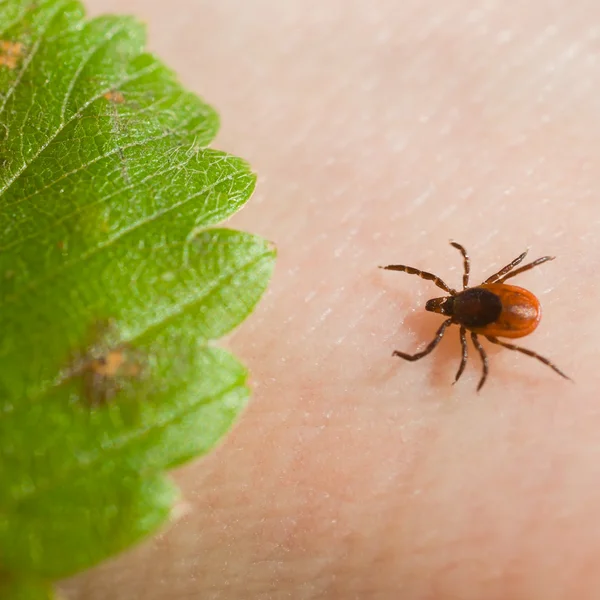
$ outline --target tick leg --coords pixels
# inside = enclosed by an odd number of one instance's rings
[[[442,289],[452,295],[456,295],[457,291],[451,288],[439,277],[431,273],[419,270],[415,268],[403,265],[390,265],[383,267],[379,267],[383,269],[399,271],[417,275],[423,279],[433,281],[434,284]]]
[[[489,341],[496,344],[500,345],[504,347],[527,355],[536,358],[544,364],[548,366],[565,379],[572,380],[564,373],[555,365],[549,360],[533,351],[526,349],[522,347],[501,341],[494,337],[490,336],[486,336]]]
[[[452,246],[460,251],[463,257],[464,262],[463,285],[463,290],[467,288],[469,282],[470,264],[470,260],[465,248],[460,244],[456,242],[452,241],[450,243]]]
[[[420,359],[432,352],[441,340],[447,327],[454,321],[452,319],[448,319],[444,321],[436,333],[434,338],[423,351],[419,352],[415,354],[409,354],[398,351],[393,351],[393,356],[397,356],[409,361],[415,361]]]
[[[520,255],[510,263],[504,267],[499,271],[493,275],[486,279],[484,283],[493,283],[510,271],[521,262],[525,257],[528,252],[527,250]]]
[[[554,260],[556,258],[553,256],[546,256],[538,259],[529,264],[525,265],[510,273],[506,275],[499,280],[499,283],[502,283],[508,279],[531,269],[535,267],[548,261]]]
[[[487,378],[489,370],[488,359],[484,349],[481,345],[478,339],[477,334],[471,332],[471,337],[472,341],[480,356],[482,361],[483,369],[482,376],[477,387],[477,391],[479,392],[483,386]]]
[[[453,385],[458,381],[462,374],[465,368],[467,361],[468,353],[466,335],[466,331],[465,327],[461,326],[460,331],[460,338],[462,351],[461,362],[454,381]]]

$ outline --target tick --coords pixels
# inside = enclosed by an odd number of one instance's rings
[[[392,355],[411,361],[416,361],[430,354],[440,342],[447,328],[454,324],[459,325],[462,353],[461,362],[453,383],[457,383],[465,368],[468,354],[466,333],[470,331],[472,341],[482,360],[482,375],[477,387],[478,392],[485,383],[489,370],[487,355],[479,340],[479,334],[491,342],[535,358],[552,369],[565,379],[571,379],[548,359],[528,349],[499,340],[498,337],[511,338],[519,338],[531,334],[537,327],[541,318],[541,306],[539,300],[529,290],[504,283],[509,279],[555,258],[551,256],[545,256],[523,266],[516,268],[527,255],[527,250],[477,287],[469,287],[470,259],[464,247],[456,242],[449,243],[461,252],[464,264],[463,283],[462,292],[449,287],[441,278],[433,274],[406,265],[390,265],[380,268],[413,274],[432,282],[450,295],[432,299],[426,302],[425,309],[448,317],[439,328],[434,338],[423,351],[413,354],[396,351]]]

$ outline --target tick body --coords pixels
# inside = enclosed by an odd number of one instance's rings
[[[511,338],[519,338],[531,334],[537,327],[541,318],[541,306],[537,298],[529,290],[504,283],[506,280],[555,258],[548,255],[516,269],[528,252],[523,253],[480,285],[475,287],[469,287],[470,260],[464,247],[454,241],[450,244],[462,253],[464,263],[463,288],[461,292],[449,287],[442,279],[433,274],[403,265],[387,265],[384,269],[406,272],[434,282],[437,286],[447,292],[447,296],[431,299],[426,304],[426,310],[440,314],[448,317],[439,328],[433,341],[421,352],[411,355],[395,350],[394,355],[413,362],[431,353],[441,340],[448,326],[455,324],[460,327],[460,337],[462,352],[462,358],[454,383],[460,378],[466,365],[468,354],[466,332],[470,331],[472,341],[481,358],[483,370],[477,389],[479,391],[486,381],[489,369],[487,356],[477,337],[481,334],[491,342],[535,358],[548,366],[564,378],[570,379],[549,360],[530,350],[499,340],[498,337]]]

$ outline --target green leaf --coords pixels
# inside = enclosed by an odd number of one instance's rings
[[[0,572],[0,598],[14,600],[51,600],[55,597],[51,585],[45,582],[37,581],[33,581],[29,579],[5,577]]]
[[[0,371],[0,582],[25,590],[22,596],[0,584],[0,597],[44,598],[45,581],[73,573],[127,547],[168,520],[177,493],[163,471],[210,450],[230,427],[247,400],[246,371],[230,354],[209,344],[243,322],[263,294],[271,274],[275,252],[267,242],[250,234],[212,227],[230,216],[249,199],[256,180],[245,161],[206,147],[219,127],[217,116],[204,102],[181,88],[174,75],[155,58],[143,52],[144,31],[133,19],[109,16],[85,21],[80,3],[70,0],[7,0],[0,3]]]

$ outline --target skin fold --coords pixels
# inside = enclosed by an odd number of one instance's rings
[[[60,586],[70,600],[132,599],[265,600],[598,600],[600,591],[600,372],[598,368],[600,236],[600,5],[597,0],[429,1],[205,0],[86,0],[90,13],[133,13],[148,22],[150,47],[179,73],[183,82],[219,109],[223,125],[215,146],[246,158],[260,176],[255,198],[229,224],[264,235],[278,246],[279,258],[271,289],[254,315],[224,343],[252,369],[253,402],[230,436],[214,453],[173,473],[184,494],[179,520],[152,540]],[[481,369],[475,349],[469,344],[469,363],[458,385],[451,385],[460,360],[459,328],[451,327],[435,353],[413,364],[391,356],[394,350],[415,353],[431,340],[442,318],[424,310],[426,300],[441,295],[433,284],[404,273],[382,271],[376,266],[399,262],[439,274],[451,287],[461,286],[462,260],[447,240],[464,243],[472,259],[471,283],[475,286],[529,247],[531,260],[547,254],[558,258],[510,281],[535,293],[543,306],[543,319],[534,334],[517,341],[551,359],[576,382],[565,381],[538,361],[482,341],[490,358],[490,376],[480,395],[475,392]]]

